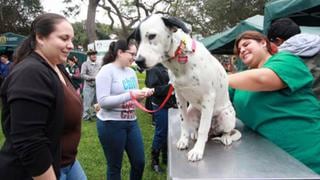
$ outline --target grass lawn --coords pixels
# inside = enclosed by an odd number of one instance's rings
[[[82,134],[80,144],[78,150],[78,155],[77,157],[84,169],[87,176],[89,180],[102,180],[106,179],[106,161],[104,156],[103,151],[98,139],[96,127],[96,122],[83,122],[82,127]],[[154,132],[154,128],[151,124],[151,116],[147,113],[137,110],[138,121],[143,134],[144,146],[145,152],[146,164],[144,172],[143,179],[148,180],[164,180],[167,178],[165,174],[158,175],[151,170],[151,151],[151,146]],[[126,154],[123,161],[122,172],[122,179],[126,180],[129,179],[130,167],[128,159]],[[139,81],[140,88],[144,87],[144,82],[145,74],[137,73]],[[0,132],[0,144],[2,145],[4,139],[1,129]],[[161,166],[165,168],[167,166],[163,165]]]
[[[98,139],[96,128],[96,122],[84,122],[82,128],[82,135],[80,144],[79,149],[78,158],[83,167],[84,168],[89,180],[101,180],[105,179],[106,175],[106,161],[103,155],[103,151]],[[150,163],[151,155],[150,151],[153,137],[154,128],[151,124],[151,117],[149,114],[145,113],[138,109],[138,118],[140,127],[143,135],[146,163],[143,179],[148,180],[162,180],[166,179],[166,174],[159,175],[153,172],[152,172]],[[122,172],[122,179],[129,179],[130,167],[128,159],[126,155],[125,155],[123,163]],[[163,164],[162,167],[166,167]]]

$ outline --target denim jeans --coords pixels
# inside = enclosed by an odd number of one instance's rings
[[[105,121],[97,120],[97,127],[99,139],[103,149],[107,162],[107,180],[121,180],[121,171],[123,156],[124,151],[126,151],[131,165],[130,178],[132,180],[141,180],[143,174],[145,163],[144,151],[144,147],[140,129],[137,120],[133,121]]]
[[[152,145],[152,149],[157,150],[159,150],[165,146],[165,147],[167,146],[168,130],[168,109],[166,108],[162,108],[162,109],[158,111],[153,114],[153,117],[155,121],[155,129],[153,141]],[[153,104],[153,109],[156,109],[160,106]]]
[[[72,164],[67,166],[60,169],[60,176],[59,180],[87,180],[87,178],[78,160],[74,160],[76,161]]]
[[[85,83],[83,90],[83,113],[82,117],[84,120],[88,120],[89,119],[93,116],[95,115],[91,114],[90,113],[90,109],[95,102],[95,93],[96,95],[95,87],[92,87],[86,84]],[[93,113],[93,110],[92,111]]]

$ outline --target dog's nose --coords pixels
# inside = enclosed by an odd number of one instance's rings
[[[145,62],[145,58],[142,56],[140,55],[136,57],[135,60],[137,63],[143,62],[144,64]]]
[[[139,72],[143,72],[145,68],[146,70],[147,66],[146,68],[145,58],[143,56],[139,55],[139,56],[135,58],[135,61],[138,66],[138,70]]]

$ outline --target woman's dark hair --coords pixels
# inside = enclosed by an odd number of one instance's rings
[[[10,57],[6,54],[1,54],[0,57],[4,57],[8,59]]]
[[[135,43],[131,42],[128,43],[126,40],[120,39],[121,40],[111,42],[109,46],[109,50],[108,51],[103,58],[103,65],[114,62],[116,58],[118,50],[120,50],[124,51],[128,50],[131,45],[135,45]]]
[[[36,46],[36,35],[39,35],[43,37],[48,37],[54,30],[55,32],[55,25],[66,19],[66,18],[58,14],[50,13],[47,13],[40,15],[32,22],[29,36],[21,43],[15,52],[13,56],[14,58],[14,64],[18,64],[20,62],[27,56],[32,52],[33,52]]]
[[[255,31],[245,31],[236,38],[234,46],[234,52],[238,57],[240,52],[240,51],[238,47],[240,40],[245,39],[250,39],[254,40],[258,42],[260,42],[264,40],[266,41],[266,45],[267,51],[271,54],[275,54],[277,52],[277,48],[273,45],[271,44],[267,37],[259,32]]]

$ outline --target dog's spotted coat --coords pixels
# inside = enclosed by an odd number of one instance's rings
[[[135,33],[135,38],[139,41],[139,45],[136,62],[141,67],[149,68],[159,63],[164,64],[169,70],[170,80],[174,86],[179,108],[181,113],[181,133],[180,138],[177,143],[177,148],[181,150],[188,148],[190,138],[197,140],[194,146],[188,153],[188,160],[195,161],[202,159],[206,142],[209,136],[221,136],[213,138],[219,140],[225,145],[229,145],[234,141],[240,139],[241,133],[234,129],[236,121],[235,112],[229,99],[228,90],[227,74],[222,66],[201,43],[197,42],[195,52],[192,52],[192,40],[190,36],[184,32],[186,28],[182,22],[175,19],[166,18],[159,15],[152,15],[140,24]],[[187,44],[183,51],[183,55],[187,55],[189,60],[185,63],[178,63],[177,57],[173,58],[182,40]]]

